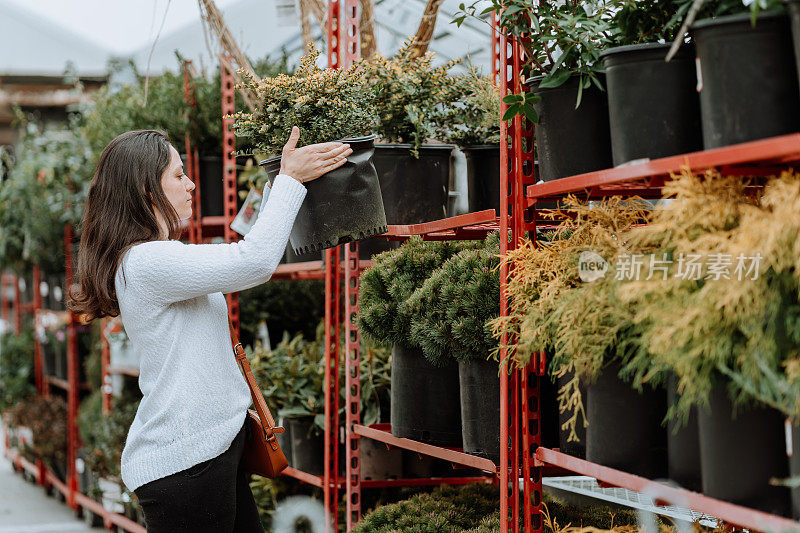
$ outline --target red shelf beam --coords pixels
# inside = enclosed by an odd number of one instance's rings
[[[550,449],[539,447],[535,453],[535,458],[539,466],[550,465],[560,467],[573,472],[593,478],[600,482],[649,495],[661,504],[674,505],[691,509],[715,517],[724,517],[725,522],[734,526],[760,531],[800,531],[800,523],[784,518],[711,498],[698,493],[673,487],[641,477],[596,464]]]
[[[497,465],[491,460],[468,454],[456,449],[444,448],[392,435],[386,424],[377,424],[372,427],[354,425],[354,432],[358,435],[385,443],[389,445],[448,461],[457,464],[478,469],[493,474],[497,473]]]
[[[140,371],[137,369],[121,367],[108,366],[106,371],[110,374],[116,374],[129,376],[133,377],[137,377],[140,375]]]
[[[69,390],[69,381],[67,380],[61,379],[54,376],[47,375],[43,378],[51,385],[67,391]],[[91,388],[87,382],[84,382],[79,385],[82,390],[88,390]]]
[[[422,236],[423,240],[461,240],[484,239],[488,233],[499,230],[498,218],[494,210],[490,209],[482,211],[460,215],[430,222],[406,225],[389,225],[386,233],[373,237],[391,240],[406,240],[413,236]]]
[[[796,133],[719,148],[645,161],[624,166],[582,174],[529,186],[526,193],[530,204],[534,199],[559,198],[571,193],[596,197],[620,194],[648,196],[659,196],[661,187],[670,174],[679,172],[686,167],[696,172],[716,168],[726,174],[762,176],[774,174],[794,163],[800,162],[800,134]]]

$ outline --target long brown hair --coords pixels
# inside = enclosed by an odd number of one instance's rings
[[[69,288],[67,305],[71,310],[84,315],[84,319],[88,321],[107,316],[116,316],[120,313],[114,282],[116,271],[125,252],[134,244],[161,239],[161,232],[153,206],[158,210],[166,222],[170,239],[178,239],[181,233],[179,217],[164,193],[161,184],[161,179],[170,162],[170,143],[165,133],[154,130],[140,130],[123,133],[112,140],[101,153],[90,187],[81,226],[81,235],[75,284]]]

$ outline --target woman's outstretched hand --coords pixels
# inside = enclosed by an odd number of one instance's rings
[[[280,173],[288,175],[301,182],[306,182],[318,178],[324,174],[339,167],[345,163],[347,156],[351,154],[352,150],[349,145],[341,142],[328,142],[309,145],[299,148],[295,148],[301,132],[297,126],[293,126],[289,138],[282,151]]]

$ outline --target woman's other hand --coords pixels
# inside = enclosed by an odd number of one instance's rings
[[[328,142],[309,145],[299,148],[295,148],[301,132],[297,126],[293,126],[289,138],[282,151],[280,174],[288,175],[301,182],[307,182],[318,178],[324,174],[339,167],[345,163],[347,156],[351,154],[352,150],[349,145],[341,142]]]

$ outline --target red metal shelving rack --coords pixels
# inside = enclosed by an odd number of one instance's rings
[[[555,450],[542,448],[538,431],[541,412],[539,381],[544,373],[545,354],[537,354],[527,368],[501,374],[500,423],[501,454],[499,465],[458,451],[391,436],[389,425],[366,427],[358,423],[357,385],[358,352],[348,348],[345,353],[348,369],[345,389],[348,393],[347,442],[349,453],[347,464],[347,529],[351,529],[361,516],[358,486],[358,438],[370,438],[394,446],[491,472],[499,477],[501,501],[501,532],[518,532],[521,512],[524,532],[541,532],[543,527],[541,508],[542,476],[544,469],[572,472],[591,477],[606,484],[655,495],[660,502],[682,506],[716,517],[730,525],[761,530],[798,530],[800,524],[784,518],[724,502],[685,490],[668,487],[656,482],[572,457]],[[510,241],[501,238],[501,254],[513,249],[527,235],[534,239],[537,225],[536,200],[557,199],[571,193],[593,198],[622,194],[658,197],[669,174],[687,167],[697,171],[715,167],[728,174],[749,175],[767,175],[787,166],[800,165],[800,133],[718,149],[644,162],[535,185],[532,126],[515,117],[511,123],[501,123],[500,191],[507,191],[507,196],[501,199],[499,216],[495,221],[492,212],[475,213],[424,224],[391,227],[383,237],[401,240],[415,234],[431,240],[480,238],[489,231],[499,229],[502,235],[510,235]],[[513,38],[502,35],[494,42],[493,74],[499,78],[502,95],[527,90],[520,79],[522,48]],[[347,340],[357,334],[353,318],[358,306],[357,292],[358,243],[347,244],[345,268]],[[505,265],[501,270],[501,314],[507,315],[506,289],[509,272]],[[520,443],[523,451],[521,466],[517,460]],[[520,408],[524,414],[518,427],[516,422]],[[520,479],[523,484],[522,504],[519,497]]]

